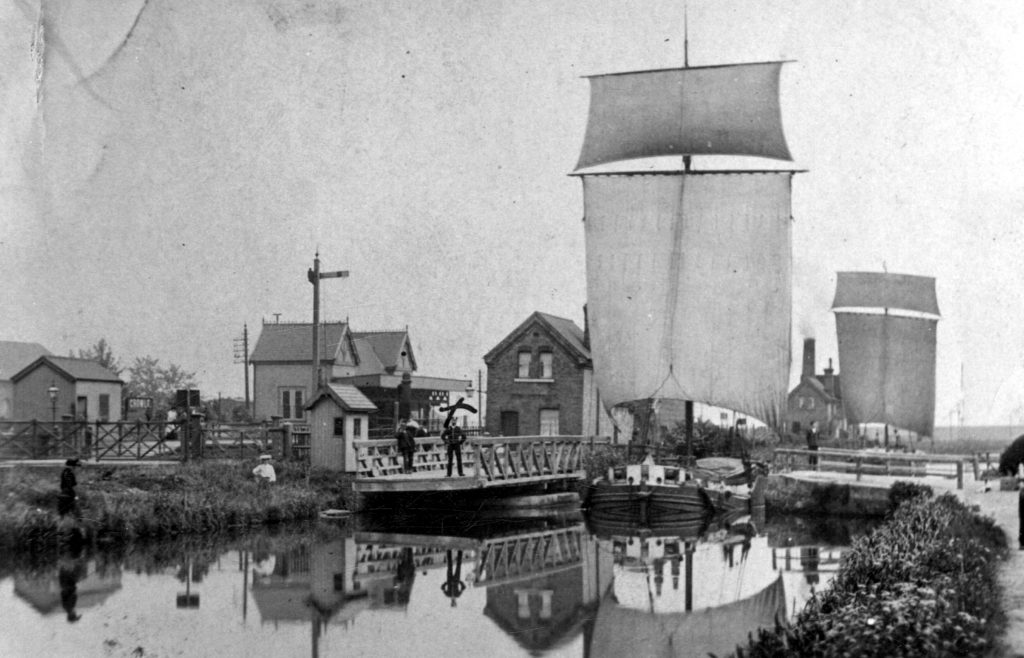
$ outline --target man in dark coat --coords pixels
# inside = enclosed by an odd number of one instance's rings
[[[403,458],[403,473],[414,473],[413,456],[416,446],[415,438],[419,429],[419,425],[413,419],[402,425],[401,425],[396,433],[397,447]]]
[[[76,502],[77,496],[75,490],[77,483],[75,470],[80,464],[80,460],[76,458],[66,460],[65,465],[60,478],[60,492],[58,496],[58,513],[63,516],[76,511]]]
[[[819,436],[818,429],[818,425],[817,421],[813,421],[806,435],[807,443],[807,449],[814,452],[818,452],[818,440]],[[818,462],[818,457],[812,454],[809,458],[809,465],[816,466]]]
[[[446,447],[447,455],[447,477],[452,477],[453,457],[457,463],[457,470],[460,477],[464,476],[463,468],[461,448],[466,438],[464,433],[460,427],[456,426],[451,426],[444,429],[441,436]]]

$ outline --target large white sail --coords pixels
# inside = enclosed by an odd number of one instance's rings
[[[934,278],[899,274],[856,272],[839,272],[833,308],[836,319],[844,407],[848,423],[883,423],[914,432],[921,436],[932,436],[934,428],[937,317],[939,313]]]
[[[621,73],[589,77],[591,88],[590,108],[585,138],[577,169],[620,160],[669,155],[741,155],[791,160],[782,128],[779,100],[779,78],[783,61]]]
[[[583,176],[587,262],[588,315],[595,376],[605,403],[611,406],[633,400],[656,398],[688,400],[729,408],[777,427],[785,407],[790,363],[791,291],[791,171],[734,173],[698,172]]]

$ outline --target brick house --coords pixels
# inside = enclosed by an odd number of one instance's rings
[[[379,412],[370,416],[370,431],[391,431],[398,418],[399,388],[403,374],[411,374],[411,416],[421,420],[430,419],[433,405],[448,403],[451,395],[464,395],[469,380],[422,376],[417,373],[417,365],[408,330],[353,332],[347,322],[321,323],[320,359],[325,383],[353,385],[371,401]],[[250,358],[253,368],[253,400],[255,417],[261,419],[276,417],[297,422],[309,421],[306,406],[312,394],[312,323],[265,323]]]
[[[611,421],[602,407],[593,377],[593,367],[586,333],[570,320],[535,311],[483,357],[487,368],[487,398],[486,431],[492,435],[514,436],[551,435],[590,435],[610,432]]]
[[[121,401],[124,382],[112,371],[93,360],[49,355],[43,355],[13,376],[15,414],[19,420],[50,420],[52,415],[59,421],[66,415],[78,420],[114,422],[121,420]],[[51,400],[48,392],[51,386],[56,387],[56,400]]]
[[[41,356],[52,354],[47,349],[37,343],[10,341],[0,341],[0,420],[9,420],[14,419],[14,385],[11,380],[14,375]]]
[[[791,432],[798,434],[806,431],[814,420],[818,422],[819,431],[822,437],[837,437],[846,430],[846,424],[841,392],[840,377],[833,371],[831,358],[828,366],[821,375],[815,374],[815,339],[809,338],[804,341],[803,365],[799,384],[791,390],[788,396],[788,417]]]

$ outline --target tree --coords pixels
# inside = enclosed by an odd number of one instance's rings
[[[110,346],[105,339],[101,337],[96,344],[86,350],[78,349],[77,358],[87,359],[95,361],[120,376],[124,368],[123,364],[114,355]],[[69,356],[75,357],[76,356],[72,351]]]
[[[126,388],[127,395],[134,397],[153,397],[154,414],[164,412],[172,406],[175,392],[180,389],[197,388],[195,373],[186,371],[176,364],[161,366],[159,360],[148,355],[144,357],[136,357],[135,361],[128,369],[128,382]]]

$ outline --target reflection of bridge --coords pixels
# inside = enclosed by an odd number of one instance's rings
[[[398,572],[402,551],[412,547],[412,557],[417,569],[429,567],[444,567],[447,550],[461,550],[466,563],[475,561],[475,568],[468,580],[474,587],[490,587],[543,576],[581,565],[582,543],[586,532],[583,523],[570,526],[506,536],[483,539],[449,536],[419,535],[395,533],[357,532],[355,536],[357,547],[357,580],[393,576]]]
[[[422,437],[417,439],[417,449],[414,455],[414,473],[402,473],[402,460],[394,440],[354,441],[358,463],[354,488],[359,493],[385,493],[475,490],[486,488],[519,487],[561,481],[579,480],[585,476],[582,461],[583,451],[600,439],[578,436],[532,436],[528,437],[496,437],[474,438],[462,447],[465,476],[446,477],[446,448],[439,437]]]

